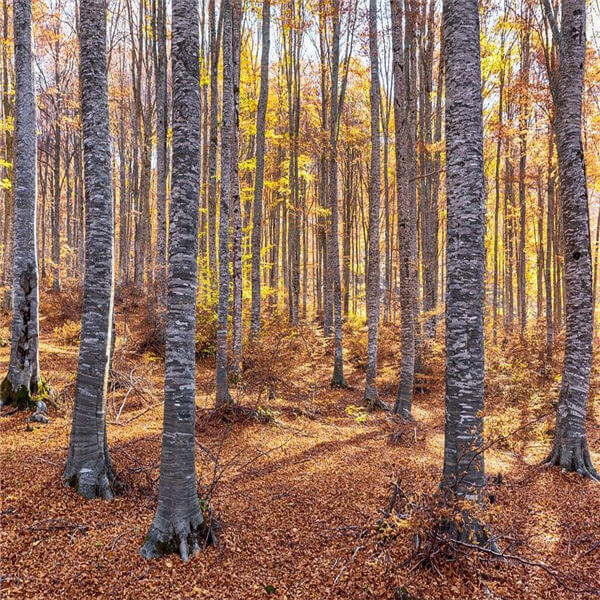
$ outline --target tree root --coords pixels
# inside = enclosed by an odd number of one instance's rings
[[[191,556],[195,556],[204,548],[210,545],[216,544],[216,536],[212,527],[207,524],[200,512],[188,518],[174,523],[165,523],[168,529],[164,530],[156,525],[156,520],[165,521],[156,518],[146,537],[144,544],[140,550],[140,554],[147,559],[156,558],[169,554],[179,554],[183,562],[187,562]]]
[[[593,466],[588,446],[587,437],[583,436],[574,440],[565,440],[563,441],[555,440],[553,449],[549,456],[542,462],[542,466],[547,467],[557,466],[561,467],[564,473],[571,472],[575,472],[585,478],[589,478],[600,483],[600,476]]]
[[[386,403],[380,399],[377,389],[373,386],[367,386],[365,392],[363,400],[363,405],[367,408],[369,412],[373,412],[377,410],[381,410],[389,412],[391,407]]]
[[[64,476],[69,486],[73,488],[82,496],[87,499],[101,498],[107,500],[113,499],[115,490],[119,487],[113,469],[103,461],[102,465],[85,466],[80,466],[76,471],[71,469],[67,463]]]

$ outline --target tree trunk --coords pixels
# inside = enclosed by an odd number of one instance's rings
[[[442,487],[456,498],[478,500],[485,481],[483,435],[484,377],[484,345],[483,322],[485,251],[484,246],[485,221],[482,100],[480,58],[480,38],[478,4],[475,0],[445,0],[443,21],[446,58],[447,254],[446,321],[446,399],[445,442]],[[473,532],[479,544],[487,541],[483,527],[461,526],[461,537]]]
[[[165,379],[165,399],[158,504],[156,514],[141,551],[143,557],[150,558],[169,553],[179,553],[184,562],[211,539],[200,506],[196,484],[195,455],[195,351],[198,229],[198,203],[200,188],[200,113],[198,10],[196,0],[173,0],[172,16],[173,132],[172,187],[169,226],[169,266]]]
[[[31,395],[37,393],[40,380],[38,358],[39,329],[38,314],[38,275],[36,222],[37,190],[36,108],[32,68],[32,0],[15,0],[14,5],[15,112],[14,148],[13,231],[13,286],[12,299],[13,307],[11,352],[8,373],[2,384],[0,398],[3,403],[14,403],[20,408],[27,408],[33,403]]]
[[[402,0],[390,0],[391,6],[394,83],[394,106],[397,198],[400,289],[401,319],[401,351],[400,380],[393,412],[406,418],[410,418],[413,396],[415,361],[415,324],[414,286],[412,281],[413,265],[413,252],[412,237],[413,233],[410,204],[408,161],[409,134],[407,130],[407,110],[405,60],[403,45],[403,15]]]
[[[331,79],[330,124],[330,156],[328,177],[329,181],[329,202],[331,225],[329,244],[328,266],[330,270],[330,283],[332,287],[333,303],[334,347],[334,367],[331,384],[343,388],[347,386],[344,376],[343,369],[342,322],[341,281],[339,258],[339,244],[338,223],[339,219],[338,200],[337,146],[339,113],[338,89],[340,49],[340,9],[339,0],[334,0],[333,7],[332,72]]]
[[[380,239],[379,222],[380,200],[380,180],[381,176],[379,123],[380,119],[380,94],[377,19],[377,0],[370,0],[369,11],[369,38],[371,141],[369,223],[367,285],[367,315],[368,335],[366,381],[364,401],[369,405],[373,406],[379,403],[378,393],[375,381],[377,370],[377,354],[378,342],[380,282]]]
[[[270,0],[263,0],[262,17],[262,41],[260,79],[260,88],[256,121],[256,166],[254,190],[253,221],[251,240],[252,267],[251,280],[252,290],[250,330],[256,341],[260,332],[261,318],[261,283],[260,276],[261,254],[262,224],[262,214],[264,179],[265,139],[265,128],[268,99],[268,86],[270,42]]]
[[[241,374],[242,348],[242,311],[243,289],[242,256],[242,220],[239,175],[239,100],[241,43],[242,0],[233,0],[232,11],[232,52],[233,78],[233,121],[231,145],[231,206],[233,297],[232,308],[232,356],[231,373],[236,380],[240,380]]]
[[[216,357],[216,408],[220,408],[232,402],[228,384],[227,360],[228,318],[230,277],[229,272],[229,217],[231,198],[231,167],[232,141],[234,121],[233,77],[234,79],[232,52],[233,20],[232,0],[223,0],[221,10],[223,14],[223,95],[221,144],[221,188],[219,226],[219,290]]]
[[[558,401],[554,447],[546,463],[560,466],[565,471],[575,471],[581,475],[599,479],[591,461],[586,432],[586,420],[592,359],[593,317],[591,247],[587,189],[584,156],[581,135],[581,119],[586,37],[586,8],[584,0],[562,0],[558,93],[556,112],[557,147],[564,247],[566,307],[565,351],[561,389]]]
[[[86,236],[85,241],[85,280],[78,368],[75,391],[75,401],[69,451],[64,477],[83,496],[89,498],[97,496],[111,498],[114,477],[106,439],[106,396],[109,368],[113,308],[114,248],[112,182],[106,62],[106,3],[102,0],[91,0],[80,4],[80,49],[83,138],[84,152]]]

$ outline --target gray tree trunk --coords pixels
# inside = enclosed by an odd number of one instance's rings
[[[484,345],[483,320],[485,251],[484,246],[485,218],[484,189],[482,92],[481,87],[479,15],[477,0],[445,0],[443,24],[446,55],[446,132],[447,254],[446,321],[446,423],[442,487],[459,498],[478,499],[485,480],[483,444],[484,371]]]
[[[556,127],[560,196],[562,203],[562,216],[565,270],[566,315],[565,350],[561,390],[558,401],[555,435],[553,449],[547,460],[548,464],[561,466],[564,471],[575,471],[582,475],[598,479],[598,475],[591,462],[586,432],[586,419],[592,358],[593,328],[593,309],[591,247],[588,202],[584,156],[581,135],[582,98],[586,44],[586,8],[584,0],[562,0],[558,93],[556,112]]]
[[[409,137],[407,117],[407,101],[405,63],[405,55],[403,45],[403,15],[402,0],[390,0],[391,8],[394,86],[394,109],[398,230],[401,320],[401,356],[399,385],[393,410],[394,414],[400,414],[405,418],[410,418],[413,397],[415,360],[415,315],[413,274],[414,270],[412,212],[410,208],[411,196],[409,186],[408,153]]]
[[[261,320],[261,284],[260,275],[262,228],[262,213],[264,181],[265,133],[266,114],[268,101],[268,87],[270,40],[270,0],[263,0],[262,17],[262,38],[260,87],[256,123],[256,164],[254,196],[253,224],[251,238],[252,269],[251,278],[252,291],[251,310],[251,320],[250,327],[251,333],[257,340],[260,330]]]
[[[208,244],[209,272],[212,292],[214,290],[217,278],[216,220],[217,176],[218,125],[218,67],[220,48],[216,25],[215,0],[209,0],[208,4],[209,22],[210,66],[210,116],[208,170],[209,168],[208,197]]]
[[[166,226],[167,204],[167,180],[168,168],[167,145],[168,117],[167,70],[166,13],[166,5],[165,0],[155,0],[156,4],[155,9],[155,85],[156,107],[156,136],[157,142],[156,165],[157,191],[157,229],[155,266],[156,264],[155,279],[159,296],[164,298],[163,294],[167,265],[166,261],[167,233]]]
[[[172,0],[172,49],[173,103],[172,123],[173,131],[172,185],[169,224],[169,262],[165,375],[165,399],[158,504],[156,514],[141,551],[143,557],[150,558],[169,553],[179,553],[184,562],[209,541],[208,533],[200,506],[196,483],[195,456],[195,350],[198,226],[198,208],[200,185],[201,151],[200,146],[200,112],[198,6],[196,0]]]
[[[239,99],[241,48],[242,6],[242,0],[233,0],[232,13],[232,49],[231,53],[233,69],[233,122],[231,144],[231,203],[233,292],[232,313],[232,356],[231,373],[238,381],[241,376],[242,348],[242,311],[243,289],[242,254],[242,219],[239,174]]]
[[[329,181],[329,203],[331,224],[330,235],[328,241],[328,259],[329,277],[333,299],[334,349],[334,367],[331,384],[335,386],[344,387],[347,385],[344,377],[343,368],[342,319],[341,280],[339,257],[339,234],[338,224],[339,220],[338,199],[337,147],[339,114],[338,89],[340,49],[340,5],[339,0],[334,0],[333,7],[332,71],[331,79],[330,124],[330,156],[328,177]]]
[[[231,165],[232,139],[234,123],[233,80],[234,76],[232,54],[233,16],[232,0],[223,0],[221,8],[223,16],[223,97],[221,143],[221,188],[219,226],[219,296],[217,322],[216,375],[216,408],[220,408],[232,402],[229,390],[227,368],[228,316],[230,279],[229,270],[229,217],[231,198]]]
[[[368,251],[367,288],[367,315],[368,335],[365,402],[372,406],[378,403],[378,393],[375,381],[377,370],[378,333],[380,306],[380,229],[379,225],[381,173],[379,124],[380,120],[380,94],[377,13],[377,0],[370,0],[369,11],[369,45],[370,67],[370,100],[371,134],[370,185]]]
[[[32,404],[31,394],[37,393],[39,383],[38,344],[39,329],[38,314],[38,276],[36,218],[37,212],[37,179],[36,108],[32,68],[32,0],[14,0],[15,101],[13,219],[13,289],[12,298],[13,308],[11,352],[8,373],[2,384],[0,398],[3,403],[14,403],[22,409]]]
[[[104,0],[91,0],[80,4],[80,59],[85,190],[85,217],[86,221],[84,294],[78,368],[75,392],[75,401],[69,451],[64,477],[79,493],[88,498],[98,496],[112,498],[112,483],[114,478],[106,438],[106,395],[109,370],[113,309],[114,249],[114,232],[111,159],[106,64],[106,4]]]

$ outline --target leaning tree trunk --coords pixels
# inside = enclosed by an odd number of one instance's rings
[[[195,455],[195,350],[198,226],[198,203],[200,188],[200,112],[198,14],[198,6],[196,0],[174,0],[172,6],[172,52],[173,102],[172,125],[173,129],[172,186],[169,221],[169,262],[165,375],[165,398],[158,506],[153,522],[141,551],[143,556],[150,558],[169,553],[179,553],[184,562],[211,539],[201,509],[196,486]]]
[[[548,464],[561,466],[564,471],[575,471],[582,475],[599,479],[591,461],[586,432],[586,419],[592,358],[593,330],[593,302],[590,231],[585,166],[581,135],[581,120],[586,34],[585,0],[562,0],[558,94],[556,112],[556,126],[560,195],[562,203],[562,215],[565,270],[566,314],[565,351],[561,389],[558,401],[555,435],[553,449],[547,460]]]
[[[75,401],[69,451],[64,477],[82,495],[89,498],[97,496],[111,498],[114,477],[106,439],[106,402],[113,309],[114,239],[111,157],[106,66],[106,4],[104,0],[90,0],[80,4],[80,61],[82,105],[82,125],[84,152],[85,202],[86,235],[85,240],[85,276],[80,349],[75,394]]]
[[[265,138],[265,127],[268,98],[269,55],[270,49],[270,0],[264,0],[262,11],[262,42],[260,88],[256,121],[256,165],[253,213],[253,224],[251,238],[252,270],[251,277],[252,292],[251,309],[251,321],[250,326],[251,334],[257,339],[260,331],[261,307],[261,291],[260,276],[261,254],[262,224],[262,213],[264,178]]]
[[[380,240],[379,221],[380,199],[380,162],[379,113],[380,97],[377,21],[377,0],[370,0],[369,11],[369,43],[370,65],[370,104],[371,126],[371,169],[369,215],[368,261],[367,278],[367,313],[368,335],[365,402],[374,407],[379,403],[378,393],[375,381],[377,370],[377,358],[379,315],[380,283]]]
[[[442,488],[456,499],[478,500],[485,482],[482,411],[484,404],[484,344],[483,321],[485,250],[484,245],[485,221],[483,146],[483,131],[479,17],[477,0],[445,0],[443,25],[446,55],[446,128],[447,250],[446,323],[446,406],[444,458]],[[459,535],[468,539],[473,535],[479,544],[488,543],[488,532],[471,517],[463,525],[453,524]]]
[[[37,393],[39,384],[38,345],[39,326],[38,319],[38,275],[36,218],[37,196],[36,135],[36,109],[32,69],[32,11],[31,0],[15,0],[14,7],[15,104],[13,243],[13,310],[11,351],[8,372],[2,384],[0,398],[3,403],[14,403],[20,408],[26,408],[32,404],[32,394]]]
[[[398,229],[401,321],[401,352],[400,377],[396,400],[393,409],[394,414],[400,414],[405,418],[410,418],[413,398],[415,361],[415,315],[413,275],[413,226],[411,218],[408,161],[408,148],[409,138],[407,116],[406,80],[402,24],[403,19],[402,0],[391,0],[394,91],[394,108]]]
[[[227,358],[228,318],[230,276],[229,275],[229,217],[231,197],[231,157],[234,113],[233,98],[233,74],[232,45],[233,25],[232,0],[223,0],[221,9],[223,13],[223,96],[221,146],[221,190],[219,224],[219,298],[217,316],[216,372],[216,408],[220,408],[232,402],[228,387]]]

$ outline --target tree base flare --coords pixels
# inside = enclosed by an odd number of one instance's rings
[[[377,410],[390,411],[390,406],[386,403],[380,399],[378,392],[376,387],[372,385],[368,385],[365,390],[365,394],[363,400],[363,404],[371,413]]]
[[[200,513],[187,519],[172,523],[168,523],[168,530],[164,531],[153,523],[146,537],[145,542],[140,550],[140,554],[147,559],[157,558],[170,554],[179,554],[183,562],[187,562],[191,556],[195,556],[204,548],[210,545],[216,544],[216,536],[212,527],[208,525]]]
[[[68,485],[76,490],[78,494],[87,499],[101,498],[107,500],[112,500],[119,485],[113,470],[108,461],[102,461],[101,465],[96,464],[88,466],[86,465],[81,465],[77,468],[70,467],[68,463],[64,473],[64,477]]]
[[[562,468],[563,472],[575,472],[584,477],[600,483],[600,476],[594,467],[592,463],[587,440],[587,436],[583,436],[575,439],[568,439],[560,441],[555,440],[553,450],[542,464],[543,466],[548,467],[558,466]]]
[[[4,405],[10,405],[14,406],[20,410],[35,409],[38,400],[43,400],[51,398],[51,389],[46,379],[42,377],[39,378],[39,383],[31,389],[25,385],[21,385],[16,390],[7,375],[0,386],[0,402]]]

